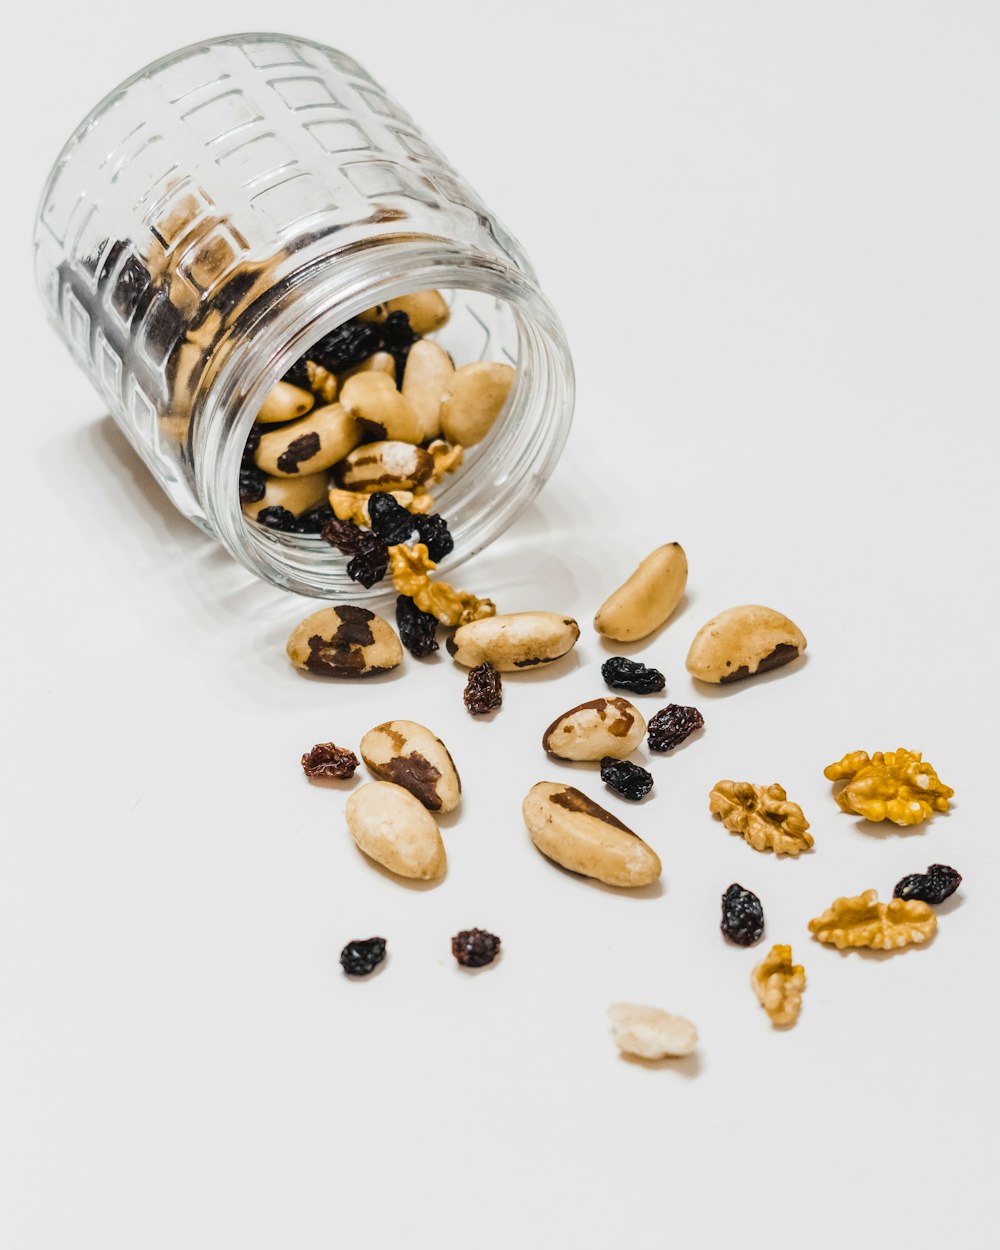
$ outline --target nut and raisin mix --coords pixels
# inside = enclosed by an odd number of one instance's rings
[[[758,895],[734,882],[727,889],[721,897],[722,915],[720,927],[725,937],[737,945],[744,946],[752,945],[760,939],[764,930],[764,917],[761,903]]]
[[[331,742],[317,744],[301,757],[301,763],[306,776],[313,779],[335,779],[342,780],[352,778],[360,763],[358,757],[348,749],[339,747]]]
[[[956,891],[962,880],[962,876],[952,867],[941,864],[931,864],[925,873],[910,874],[904,877],[896,884],[893,893],[896,898],[917,900],[934,905],[942,903]]]
[[[638,801],[652,790],[654,782],[652,774],[647,770],[627,760],[621,760],[607,755],[600,762],[600,774],[607,787],[624,798],[633,801]]]
[[[675,704],[669,704],[651,717],[648,723],[647,741],[650,751],[663,752],[672,750],[683,742],[691,735],[704,727],[704,718],[697,708]]]
[[[616,656],[608,659],[602,664],[601,671],[605,682],[609,687],[625,689],[638,694],[655,693],[664,690],[666,683],[665,678],[662,673],[639,662],[630,660],[624,657]]]
[[[469,673],[463,697],[467,709],[473,715],[483,715],[499,708],[502,704],[502,683],[500,674],[491,663],[485,662],[472,668]]]
[[[487,931],[476,928],[460,931],[451,940],[452,954],[461,966],[475,968],[483,967],[492,963],[498,955],[501,945],[501,938]]]
[[[386,957],[386,939],[379,937],[374,937],[364,940],[352,940],[345,945],[340,954],[340,962],[345,974],[350,977],[363,977],[369,975]]]

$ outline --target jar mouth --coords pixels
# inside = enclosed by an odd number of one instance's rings
[[[319,262],[297,278],[282,296],[248,326],[237,327],[237,339],[196,413],[193,433],[198,492],[205,505],[207,521],[230,554],[261,577],[292,592],[325,599],[358,601],[384,598],[392,586],[385,580],[368,589],[347,577],[347,559],[317,537],[270,530],[245,516],[237,494],[240,465],[247,437],[268,391],[315,340],[379,302],[429,288],[477,293],[502,302],[510,313],[516,338],[515,378],[504,409],[487,439],[474,449],[474,463],[435,489],[435,509],[448,519],[455,542],[454,552],[440,563],[443,578],[502,534],[537,494],[555,466],[568,435],[575,395],[570,353],[559,320],[531,278],[513,266],[438,239],[389,237],[372,242],[353,254]]]

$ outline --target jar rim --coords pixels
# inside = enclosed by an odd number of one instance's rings
[[[430,288],[463,289],[494,296],[510,306],[518,331],[518,362],[514,385],[503,417],[484,444],[476,465],[443,490],[456,542],[454,554],[441,563],[449,573],[498,536],[535,496],[555,466],[569,432],[575,391],[571,359],[559,319],[533,279],[513,265],[464,245],[430,235],[383,235],[303,266],[281,297],[257,310],[251,323],[234,326],[230,350],[195,409],[192,432],[198,491],[214,532],[232,556],[266,580],[298,593],[327,599],[380,599],[388,593],[381,583],[368,590],[347,578],[344,558],[316,540],[266,530],[244,516],[238,494],[239,469],[246,440],[267,391],[309,346],[340,324],[384,300]],[[503,484],[503,498],[476,500],[475,481],[491,477]]]

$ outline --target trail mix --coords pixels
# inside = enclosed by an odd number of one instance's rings
[[[580,632],[575,619],[546,610],[497,615],[493,603],[431,579],[429,573],[453,545],[448,524],[405,491],[424,484],[400,472],[396,490],[359,492],[322,526],[323,537],[359,562],[357,578],[389,565],[396,585],[396,633],[387,620],[355,604],[322,609],[301,622],[287,641],[290,660],[310,674],[341,678],[381,674],[401,664],[404,648],[419,659],[439,651],[438,629],[447,629],[446,648],[456,667],[468,670],[463,699],[470,714],[482,715],[502,705],[501,674],[549,667],[573,651]],[[392,875],[426,881],[441,879],[448,867],[437,815],[457,809],[462,785],[453,757],[440,738],[418,722],[396,719],[375,726],[361,740],[359,754],[374,779],[353,790],[345,808],[349,832],[364,855]],[[648,718],[624,696],[604,694],[558,714],[541,735],[541,748],[556,765],[588,763],[616,798],[635,802],[653,791],[654,773],[631,757],[645,745],[651,754],[668,754],[706,726],[697,707],[670,702]],[[562,781],[538,781],[521,803],[524,826],[540,854],[569,873],[622,891],[656,886],[663,868],[655,848],[585,792]],[[872,890],[839,899],[807,924],[816,941],[836,947],[896,951],[929,941],[938,926],[933,908],[958,890],[962,875],[949,865],[931,864],[925,872],[903,876],[886,903]],[[853,752],[825,769],[842,811],[909,826],[948,809],[953,792],[918,752],[900,748],[892,753]],[[769,608],[754,605],[722,611],[697,633],[688,655],[688,668],[698,680],[714,684],[742,681],[790,663],[805,651],[805,638],[789,618]],[[719,780],[710,791],[708,810],[755,850],[796,857],[814,846],[808,819],[781,785]],[[654,550],[597,613],[596,626],[608,638],[633,641],[660,627],[678,607],[687,580],[687,560],[678,543]],[[698,1040],[692,1023],[654,1007],[615,1003],[609,1010],[616,1044],[628,1056],[658,1060],[691,1054]],[[786,944],[776,944],[749,975],[754,994],[775,1026],[793,1025],[799,1016],[807,977]],[[764,937],[764,909],[758,894],[733,881],[721,895],[721,934],[736,947],[751,947]],[[662,692],[667,680],[660,669],[626,656],[611,656],[600,667],[605,685],[641,696]],[[355,753],[332,743],[320,743],[301,759],[307,776],[350,779],[359,763]],[[460,966],[482,968],[496,959],[501,939],[485,930],[469,929],[452,937],[452,953]],[[348,975],[366,975],[384,955],[383,939],[348,944],[341,959]],[[428,345],[421,353],[428,378],[436,379],[443,367]],[[432,410],[437,381],[419,391],[422,417]],[[364,389],[365,402],[389,396],[384,382]],[[331,379],[313,370],[312,384],[333,388]],[[346,346],[376,341],[364,331]]]

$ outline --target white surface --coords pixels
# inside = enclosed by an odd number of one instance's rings
[[[3,199],[7,572],[0,904],[0,1241],[8,1250],[325,1247],[799,1247],[980,1245],[995,1216],[995,796],[997,291],[998,9],[989,3],[687,4],[228,4],[156,15],[95,1],[21,10],[3,85],[8,184]],[[545,607],[575,613],[587,628],[571,663],[509,681],[495,722],[474,724],[461,706],[462,675],[444,658],[361,687],[302,680],[286,664],[283,639],[308,605],[254,583],[168,508],[44,322],[31,284],[28,236],[36,192],[63,138],[105,89],[155,55],[209,33],[277,26],[344,46],[410,108],[525,243],[571,335],[579,377],[578,420],[563,465],[537,505],[464,579],[508,609]],[[539,778],[569,778],[602,799],[594,773],[545,761],[537,740],[553,715],[601,691],[593,608],[650,546],[682,540],[691,561],[690,600],[669,628],[638,653],[667,670],[669,699],[702,707],[708,732],[676,755],[654,760],[655,795],[627,816],[664,858],[663,892],[634,898],[565,875],[535,853],[520,822],[520,797]],[[367,727],[393,715],[425,720],[453,747],[467,790],[461,813],[443,822],[451,870],[437,889],[404,887],[363,862],[344,831],[342,794],[305,783],[297,757],[317,739],[356,744]],[[840,953],[809,941],[804,923],[838,895],[892,884],[936,859],[967,875],[931,946],[886,958]],[[953,813],[911,832],[862,827],[836,809],[821,768],[850,749],[921,748],[958,794]],[[692,689],[682,662],[693,631],[718,609],[746,600],[785,609],[809,636],[808,662],[769,680],[719,693]],[[782,782],[812,820],[816,850],[796,863],[756,854],[708,818],[707,791],[720,776]],[[697,1057],[651,1069],[619,1059],[603,1012],[612,1000],[648,1002],[692,1017],[703,1039]],[[773,941],[791,941],[810,978],[798,1027],[773,1032],[747,984],[750,968]],[[760,892],[767,912],[766,944],[747,952],[725,946],[718,932],[718,895],[733,879]],[[448,936],[469,924],[494,928],[505,940],[501,963],[472,977],[453,966]],[[347,983],[336,962],[345,939],[386,934],[392,956],[371,983]]]

